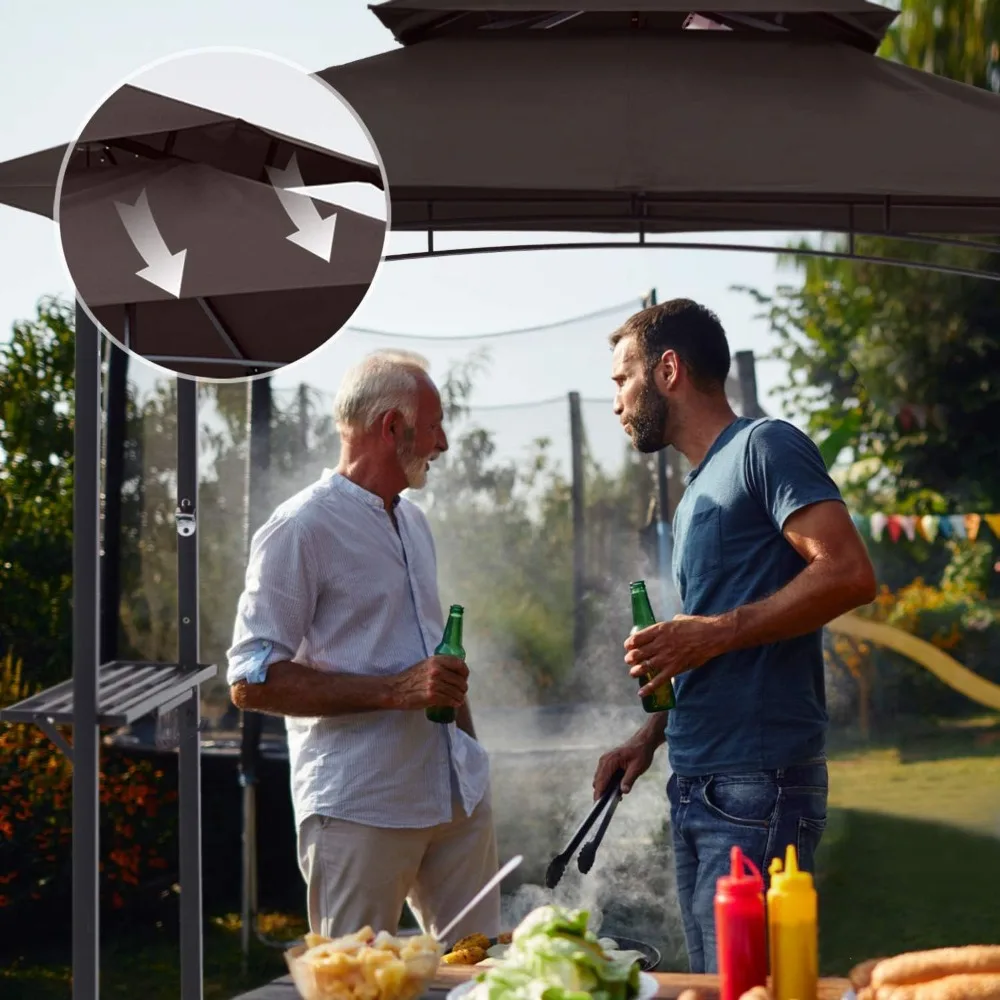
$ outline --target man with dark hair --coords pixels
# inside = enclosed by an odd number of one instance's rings
[[[625,641],[625,659],[634,677],[650,676],[639,697],[668,683],[675,685],[676,709],[653,717],[626,743],[601,757],[594,779],[595,799],[602,793],[615,770],[624,768],[623,792],[650,767],[656,748],[667,741],[672,774],[668,784],[677,885],[692,972],[717,971],[713,902],[717,879],[728,872],[730,847],[737,844],[765,875],[769,861],[794,843],[802,869],[811,870],[826,820],[828,781],[825,753],[826,721],[821,629],[834,618],[874,599],[876,584],[868,553],[814,444],[788,421],[736,417],[725,394],[731,356],[724,329],[715,314],[688,299],[677,299],[637,312],[612,336],[615,412],[639,452],[652,453],[673,445],[693,467],[674,517],[673,575],[685,612],[641,631]]]

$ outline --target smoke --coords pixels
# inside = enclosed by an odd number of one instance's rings
[[[665,751],[619,806],[589,875],[579,873],[574,856],[554,893],[544,889],[544,873],[552,857],[561,850],[593,804],[592,779],[600,754],[625,740],[646,720],[636,697],[637,684],[624,665],[622,643],[631,625],[627,582],[654,573],[642,560],[630,506],[614,492],[588,498],[586,647],[575,659],[567,637],[572,615],[558,610],[570,607],[572,542],[567,487],[540,477],[533,489],[544,489],[554,515],[539,526],[547,508],[535,502],[521,505],[507,495],[507,465],[492,454],[492,445],[472,454],[447,477],[435,470],[434,492],[446,500],[434,521],[442,602],[469,605],[464,643],[469,652],[471,704],[478,736],[490,753],[495,821],[502,858],[522,853],[526,861],[503,889],[504,928],[512,928],[531,910],[550,901],[589,912],[593,930],[647,942],[662,952],[662,968],[684,968],[685,960],[667,823]],[[203,557],[205,609],[225,625],[207,644],[216,656],[224,652],[241,584],[245,541],[242,522],[231,513],[242,509],[247,443],[220,435],[214,459],[204,467],[227,511],[220,513]],[[272,424],[266,512],[337,463],[336,431],[324,425],[296,399],[277,399]],[[539,678],[558,673],[558,688],[540,687]],[[502,598],[504,616],[485,614]],[[491,502],[476,505],[483,483]],[[409,497],[423,505],[428,491]],[[516,635],[507,611],[518,615]]]
[[[625,727],[601,747],[564,753],[557,750],[517,753],[491,752],[493,767],[493,801],[502,858],[521,853],[526,861],[511,880],[521,874],[523,881],[505,891],[502,904],[503,927],[512,929],[534,908],[551,903],[588,912],[590,928],[603,936],[624,937],[654,945],[662,954],[661,969],[684,969],[686,964],[682,927],[677,900],[665,789],[665,755],[661,751],[647,775],[640,779],[618,807],[597,854],[593,869],[584,876],[577,868],[577,853],[572,857],[559,884],[551,891],[544,887],[545,871],[553,856],[561,852],[592,806],[592,775],[601,751],[630,735],[635,727]],[[581,712],[578,723],[564,730],[563,742],[582,747],[610,734],[593,731],[593,713]],[[585,843],[595,835],[599,818],[585,838]]]

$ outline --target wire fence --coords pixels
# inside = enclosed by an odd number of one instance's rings
[[[202,653],[211,662],[225,663],[251,530],[278,505],[337,464],[339,443],[332,417],[332,402],[345,369],[372,350],[403,343],[425,356],[438,383],[452,387],[453,411],[447,427],[451,447],[434,468],[426,489],[411,496],[427,513],[436,534],[442,603],[463,603],[468,610],[467,644],[477,672],[476,697],[485,706],[540,704],[570,700],[629,705],[634,701],[633,685],[621,667],[620,643],[630,624],[627,582],[646,577],[660,606],[666,607],[672,596],[659,589],[654,517],[662,474],[682,475],[682,464],[663,471],[654,458],[635,453],[612,411],[608,334],[642,304],[639,298],[565,321],[493,333],[446,337],[354,328],[303,371],[304,380],[280,373],[253,390],[245,384],[200,386],[201,457],[200,536]],[[169,661],[176,642],[176,539],[172,519],[176,406],[174,381],[133,365],[126,471],[123,479],[120,655]],[[251,393],[267,398],[270,416],[256,428],[253,511],[248,501]],[[222,683],[207,692],[205,715],[210,725],[231,715]],[[736,410],[744,410],[736,369],[730,387]]]

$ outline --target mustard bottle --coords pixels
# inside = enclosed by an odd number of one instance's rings
[[[781,858],[774,858],[769,868],[770,886],[767,897],[770,966],[773,998],[777,1000],[817,1000],[818,970],[818,901],[811,874],[798,869],[795,845],[788,845],[783,867]]]

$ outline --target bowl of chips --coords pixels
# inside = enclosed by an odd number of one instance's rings
[[[295,986],[302,1000],[416,1000],[426,991],[436,974],[444,949],[436,939],[428,935],[396,936],[366,927],[355,933],[337,938],[329,938],[309,933],[304,944],[286,950],[285,958]]]

